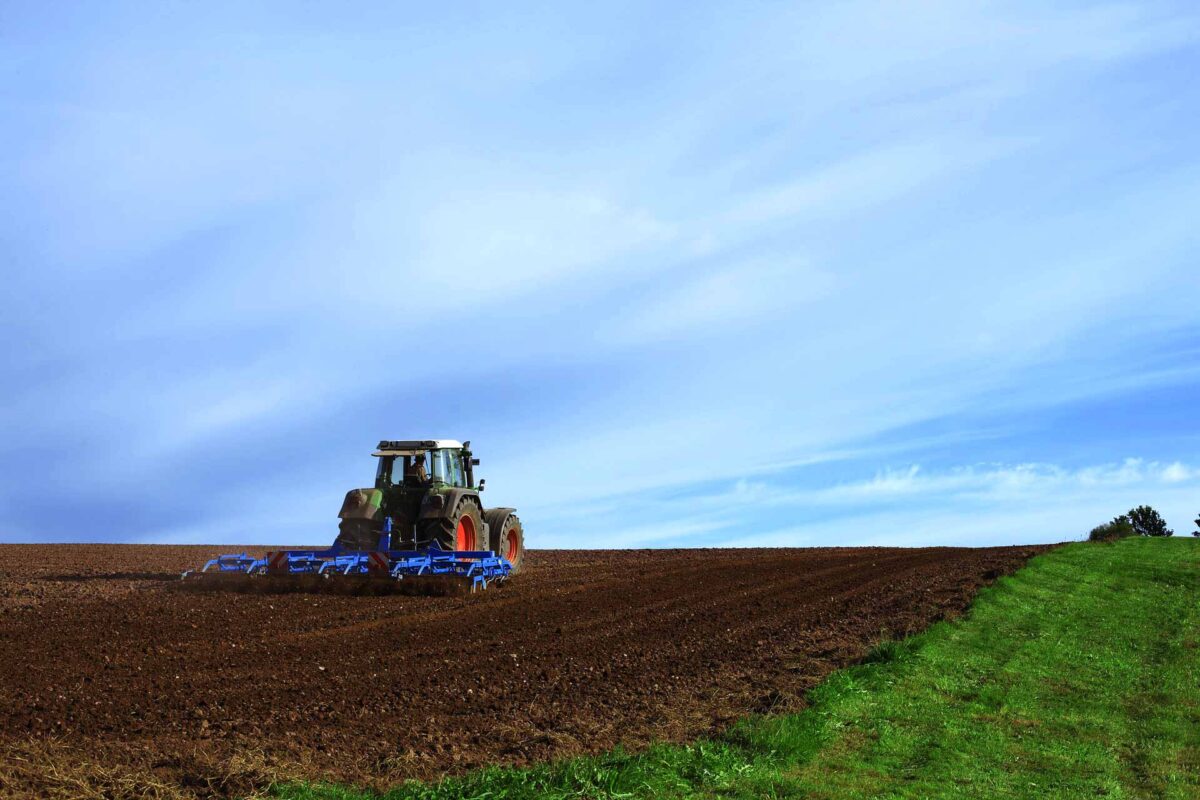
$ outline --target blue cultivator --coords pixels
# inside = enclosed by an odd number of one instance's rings
[[[331,548],[320,550],[282,550],[269,552],[259,559],[244,553],[219,556],[210,560],[200,569],[183,573],[183,581],[190,587],[215,587],[253,591],[321,591],[356,594],[410,593],[437,594],[481,591],[491,584],[505,581],[512,570],[512,563],[490,551],[443,551],[434,546],[427,550],[396,550],[346,551],[336,544]]]

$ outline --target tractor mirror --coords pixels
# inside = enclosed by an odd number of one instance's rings
[[[474,466],[476,466],[480,465],[480,459],[478,458],[472,458],[470,463]]]
[[[482,492],[483,491],[485,487],[486,479],[481,479],[478,485],[477,490]]]

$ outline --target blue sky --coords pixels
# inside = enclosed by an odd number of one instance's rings
[[[474,440],[492,503],[519,507],[532,547],[977,544],[1069,540],[1136,503],[1153,503],[1182,534],[1200,510],[1200,16],[1193,3],[467,4],[455,5],[59,4],[0,2],[0,342],[0,541],[317,542],[331,541],[343,492],[370,479],[377,439],[435,436]]]

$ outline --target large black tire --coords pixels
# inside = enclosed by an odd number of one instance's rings
[[[449,516],[432,520],[426,520],[420,523],[421,532],[420,539],[426,543],[435,543],[443,550],[488,550],[486,538],[483,533],[483,522],[481,510],[476,500],[472,497],[463,497],[453,512]]]
[[[489,546],[497,555],[507,558],[512,565],[512,573],[517,573],[520,569],[523,560],[524,548],[524,534],[519,518],[509,509],[500,508],[486,511],[483,518],[489,527]]]
[[[377,549],[382,528],[375,521],[362,519],[342,519],[339,524],[339,534],[336,539],[336,543],[346,550],[363,551],[373,551]]]

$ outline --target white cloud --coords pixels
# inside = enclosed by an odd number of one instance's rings
[[[1168,483],[1179,483],[1196,480],[1200,477],[1200,473],[1197,469],[1186,466],[1179,462],[1175,462],[1168,465],[1163,469],[1161,474],[1162,480]]]
[[[755,484],[752,491],[759,500],[774,505],[857,507],[903,499],[921,499],[943,501],[966,498],[976,501],[999,500],[1009,501],[1048,495],[1088,494],[1101,490],[1137,488],[1148,489],[1190,483],[1200,489],[1200,471],[1179,462],[1166,463],[1130,458],[1120,462],[1069,469],[1053,464],[1035,463],[1008,465],[969,465],[937,472],[923,471],[919,465],[881,471],[869,479],[821,488],[801,489],[774,486],[764,483]],[[740,483],[731,496],[734,500],[747,493],[747,486]],[[715,503],[722,503],[722,496],[708,498]]]
[[[794,319],[803,313],[803,308],[828,296],[836,285],[836,278],[800,260],[781,258],[741,262],[712,271],[682,275],[662,292],[640,303],[635,303],[626,317],[615,320],[607,327],[611,341],[628,344],[638,344],[681,336],[713,337],[727,335],[733,330],[753,322],[774,322],[781,318]]]
[[[588,283],[590,273],[598,273],[611,283],[614,273],[628,275],[639,263],[632,258],[637,252],[670,244],[678,238],[676,227],[643,208],[628,205],[602,191],[579,188],[558,190],[536,183],[516,189],[530,176],[501,174],[483,169],[471,171],[479,185],[472,187],[445,187],[431,193],[416,219],[403,225],[416,236],[395,258],[383,263],[364,263],[363,258],[340,258],[345,267],[400,293],[428,299],[413,314],[428,315],[447,310],[499,303],[520,295],[537,294],[558,283]],[[413,212],[407,180],[397,194],[391,189],[360,203],[354,219],[355,253],[384,250],[396,233],[396,215]],[[385,292],[365,299],[387,309],[390,295]]]
[[[967,170],[1011,152],[1020,144],[1016,142],[968,142],[932,138],[927,140],[890,145],[850,156],[832,164],[824,166],[787,184],[758,191],[740,200],[726,215],[722,226],[778,222],[819,221],[841,218],[896,199],[949,175]]]

